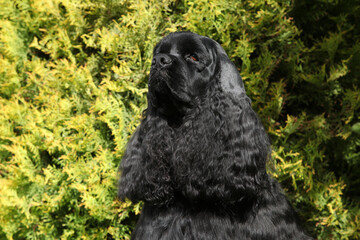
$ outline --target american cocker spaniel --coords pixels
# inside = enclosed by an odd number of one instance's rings
[[[257,115],[251,107],[251,102],[245,91],[243,83],[238,71],[220,44],[209,38],[189,32],[177,32],[169,35],[161,40],[154,49],[148,88],[148,107],[144,114],[144,118],[129,142],[120,166],[121,177],[119,181],[118,194],[120,199],[127,198],[134,202],[144,201],[142,213],[132,234],[132,239],[155,240],[194,240],[261,239],[267,240],[292,239],[311,239],[299,225],[296,214],[284,195],[278,183],[267,174],[265,165],[270,156],[270,146],[268,137]]]

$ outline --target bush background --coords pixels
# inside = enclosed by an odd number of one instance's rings
[[[360,233],[360,88],[360,1],[316,0],[310,1],[292,0],[194,1],[164,0],[160,1],[90,0],[0,0],[0,239],[128,239],[142,205],[120,202],[116,198],[117,168],[129,137],[139,123],[142,111],[146,108],[147,81],[154,45],[165,35],[172,31],[190,30],[219,41],[240,70],[248,93],[272,140],[273,146],[273,162],[269,164],[269,170],[282,184],[290,200],[299,213],[309,232],[318,239],[360,239]]]

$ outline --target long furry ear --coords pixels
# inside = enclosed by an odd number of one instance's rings
[[[225,97],[223,101],[231,101],[232,108],[231,113],[226,113],[227,117],[225,118],[228,123],[229,130],[228,143],[233,154],[233,158],[228,160],[228,177],[233,179],[234,187],[234,191],[239,193],[239,197],[243,197],[255,195],[267,184],[268,177],[266,174],[266,162],[270,155],[270,146],[269,139],[258,116],[251,107],[251,100],[247,95],[239,72],[236,67],[230,60],[223,48],[216,42],[216,49],[219,68],[218,83]]]
[[[118,196],[121,200],[125,200],[125,198],[128,198],[134,202],[140,201],[142,199],[141,194],[139,191],[144,184],[144,174],[139,174],[140,170],[143,165],[143,161],[141,144],[143,139],[140,133],[140,126],[135,132],[128,143],[124,156],[123,156],[119,170],[121,177],[119,180],[118,189]]]
[[[119,171],[121,175],[118,186],[118,197],[122,200],[127,198],[134,202],[144,201],[154,205],[168,205],[173,199],[173,189],[171,184],[169,163],[168,162],[171,156],[172,148],[169,144],[172,132],[165,121],[160,118],[148,116],[141,124],[128,143],[127,148],[119,168]]]
[[[211,39],[205,38],[204,42],[212,52],[216,61],[215,75],[197,108],[187,119],[183,126],[179,128],[176,142],[177,146],[173,159],[175,183],[184,196],[194,202],[200,202],[204,201],[230,204],[249,200],[257,196],[268,183],[269,179],[266,173],[266,162],[270,154],[269,140],[260,120],[251,107],[251,101],[247,96],[239,73],[235,66],[229,59],[220,45]]]
[[[235,118],[233,123],[231,123],[230,128],[233,132],[232,133],[231,144],[234,155],[233,161],[229,163],[230,174],[234,179],[234,183],[244,188],[246,193],[249,195],[255,195],[259,193],[261,189],[266,187],[268,179],[266,173],[266,163],[270,155],[270,145],[268,137],[259,118],[258,117],[251,107],[250,103],[243,99],[242,106],[242,110],[238,117]]]
[[[173,169],[176,187],[185,197],[193,202],[212,202],[218,204],[234,204],[244,201],[248,201],[256,197],[268,184],[268,179],[265,166],[270,153],[269,142],[267,135],[258,117],[251,107],[249,101],[245,98],[237,102],[227,93],[222,91],[218,85],[217,90],[211,90],[209,98],[205,100],[196,113],[179,129],[176,142],[177,146],[173,159]]]

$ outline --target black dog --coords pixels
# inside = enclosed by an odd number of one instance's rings
[[[134,202],[141,201],[145,202],[140,218],[132,235],[132,239],[156,240],[161,239],[178,240],[188,240],[263,239],[269,240],[290,239],[312,239],[299,227],[295,213],[283,194],[277,182],[268,176],[265,169],[266,161],[270,156],[269,140],[259,119],[251,107],[251,101],[247,96],[239,73],[221,46],[213,40],[190,32],[177,32],[166,37],[155,47],[149,81],[148,106],[143,121],[129,142],[120,167],[121,177],[119,184],[119,199],[128,198]]]

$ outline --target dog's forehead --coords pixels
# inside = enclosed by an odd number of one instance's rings
[[[167,37],[160,41],[160,42],[157,47],[156,52],[156,53],[160,53],[181,54],[191,53],[202,52],[206,52],[207,48],[201,40],[201,36],[191,33],[173,33]]]

